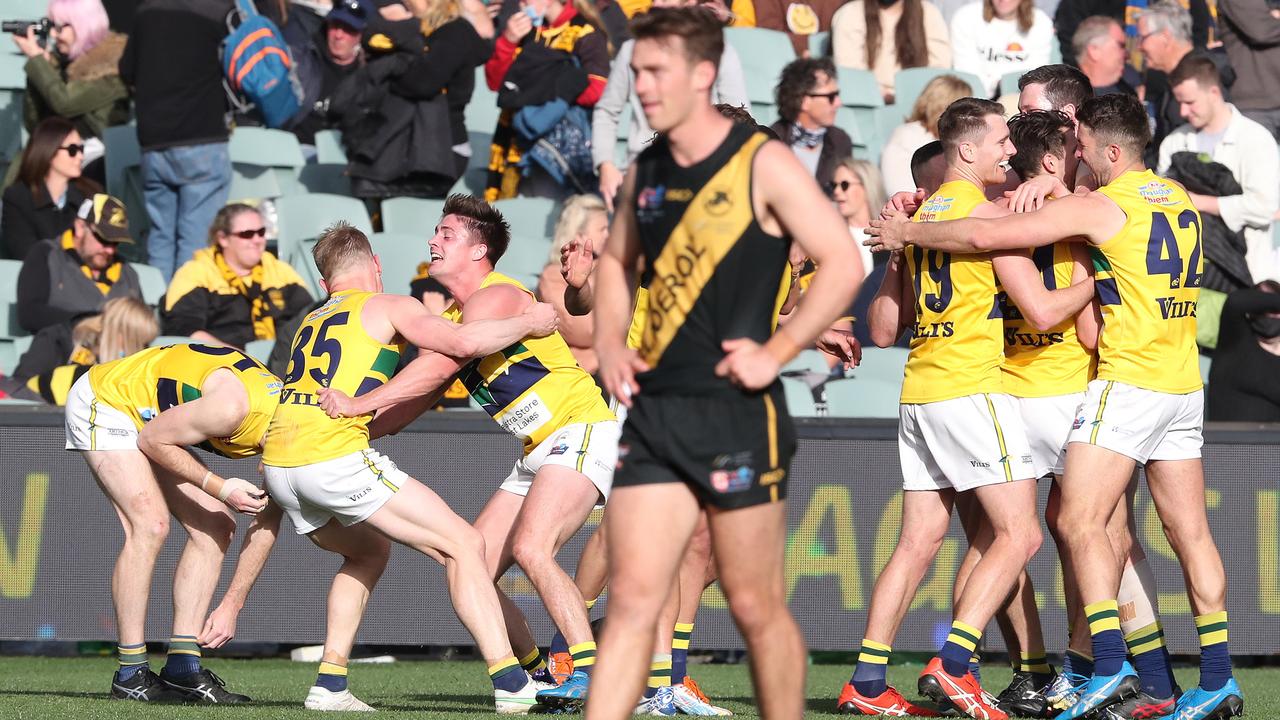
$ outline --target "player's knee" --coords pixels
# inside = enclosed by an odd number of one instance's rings
[[[1206,543],[1214,543],[1207,524],[1198,522],[1176,520],[1172,522],[1162,518],[1163,529],[1167,539],[1174,550],[1180,553],[1187,549],[1193,548]]]
[[[777,593],[763,587],[752,586],[725,591],[732,616],[743,633],[749,634],[774,622],[780,613],[786,611],[785,603]]]
[[[234,518],[223,512],[209,513],[207,522],[203,522],[199,533],[191,533],[193,542],[200,535],[203,541],[225,553],[232,542],[235,534],[237,525]]]
[[[1043,534],[1038,523],[1027,523],[1019,532],[1016,537],[1017,542],[1024,557],[1024,563],[1030,560],[1039,550],[1043,542]]]
[[[907,527],[903,526],[894,555],[899,562],[904,561],[914,565],[929,565],[939,550],[945,538],[945,529],[940,531],[934,528],[916,527]]]
[[[527,573],[536,573],[540,570],[549,562],[554,563],[554,559],[543,541],[531,533],[520,533],[512,544],[512,551],[515,562]]]
[[[165,542],[170,530],[170,519],[167,513],[153,513],[136,520],[127,528],[126,537],[127,541],[140,544],[146,548],[158,550]]]

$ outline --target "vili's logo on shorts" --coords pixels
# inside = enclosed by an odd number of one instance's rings
[[[372,486],[366,486],[365,488],[358,492],[347,497],[349,497],[350,502],[355,502],[367,495],[372,491]]]
[[[969,460],[971,467],[978,468],[990,468],[990,463],[974,459]]]

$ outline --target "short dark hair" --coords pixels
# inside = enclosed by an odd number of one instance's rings
[[[1037,110],[1015,115],[1009,119],[1010,138],[1018,152],[1009,161],[1012,168],[1025,180],[1042,174],[1041,160],[1046,153],[1065,158],[1065,134],[1073,129],[1071,120],[1065,113],[1056,110],[1046,111]]]
[[[986,116],[997,115],[1003,118],[1004,112],[1003,106],[994,101],[971,97],[958,99],[946,108],[938,122],[939,138],[946,150],[955,149],[961,143],[986,130]]]
[[[1137,157],[1141,156],[1151,139],[1151,131],[1146,110],[1136,96],[1125,93],[1117,93],[1089,99],[1076,113],[1079,124],[1088,128],[1102,143],[1118,145]]]
[[[754,126],[758,124],[747,107],[729,104],[730,103],[718,103],[715,107],[719,114],[737,123],[745,124]]]
[[[910,161],[910,167],[913,181],[917,187],[921,187],[920,169],[928,163],[944,153],[943,145],[941,141],[935,140],[927,143],[916,150],[913,154]]]
[[[41,121],[33,130],[26,146],[22,153],[19,168],[18,179],[29,188],[34,195],[44,187],[53,159],[59,151],[68,135],[77,129],[72,122],[59,116],[50,116]]]
[[[313,259],[322,277],[329,282],[346,270],[356,261],[374,256],[366,234],[345,221],[339,221],[325,229],[312,248]]]
[[[495,266],[506,251],[510,242],[510,226],[501,213],[493,206],[482,199],[470,195],[454,194],[447,197],[441,216],[454,215],[460,218],[471,236],[472,243],[480,242],[487,246],[486,258]]]
[[[711,63],[718,68],[724,49],[723,26],[712,11],[702,6],[671,8],[655,8],[637,15],[633,20],[631,26],[632,37],[636,40],[655,40],[665,43],[676,37],[682,39],[684,55],[694,64],[705,61]]]
[[[1077,68],[1063,64],[1052,64],[1038,67],[1023,74],[1019,79],[1018,85],[1019,91],[1032,84],[1041,84],[1045,86],[1045,95],[1054,108],[1059,110],[1070,104],[1078,109],[1085,101],[1094,96],[1094,90],[1087,76]]]
[[[1168,84],[1171,89],[1189,80],[1195,80],[1204,90],[1214,86],[1222,90],[1222,82],[1220,73],[1215,63],[1208,57],[1201,55],[1187,54],[1170,73],[1168,79]]]
[[[837,70],[831,58],[804,58],[795,60],[786,65],[781,72],[774,94],[779,116],[786,122],[794,122],[799,113],[806,95],[814,90],[817,85],[817,74],[822,73],[832,80],[837,79]]]

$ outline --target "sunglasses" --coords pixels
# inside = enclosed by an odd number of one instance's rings
[[[861,187],[861,183],[859,183],[847,180],[843,180],[838,182],[832,182],[827,184],[828,194],[833,193],[837,188],[842,192],[848,192],[851,187]]]
[[[266,232],[266,227],[261,227],[256,229],[249,229],[227,233],[228,235],[248,240],[257,237],[261,237],[265,238]]]
[[[806,93],[806,97],[824,98],[829,102],[834,103],[840,94],[838,90],[827,93]]]
[[[85,144],[70,144],[58,147],[61,150],[66,150],[69,156],[73,158],[85,151]]]

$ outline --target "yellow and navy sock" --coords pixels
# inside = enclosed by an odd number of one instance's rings
[[[510,692],[516,692],[525,686],[529,679],[527,674],[514,656],[509,656],[487,669],[495,689]]]
[[[1111,676],[1118,673],[1126,659],[1127,649],[1120,628],[1117,600],[1110,599],[1085,606],[1085,612],[1089,625],[1096,676]]]
[[[594,668],[596,653],[596,642],[586,642],[571,646],[568,649],[574,664],[574,672],[576,673],[580,671],[589,676]]]
[[[675,623],[672,646],[672,655],[671,676],[673,684],[683,683],[683,678],[688,675],[687,666],[688,653],[694,628],[694,623]]]
[[[980,685],[981,682],[981,658],[979,652],[974,652],[970,658],[968,668],[969,672]]]
[[[1042,650],[1035,652],[1020,652],[1016,670],[1023,673],[1029,673],[1037,675],[1049,675],[1052,671],[1045,652]]]
[[[125,645],[121,644],[117,646],[118,667],[117,674],[120,680],[127,680],[139,671],[148,666],[148,656],[145,642],[131,645]]]
[[[348,683],[348,668],[344,665],[326,661],[322,661],[319,666],[317,679],[315,685],[335,693],[341,692],[347,689]]]
[[[652,657],[647,687],[644,694],[645,699],[653,697],[660,688],[672,686],[672,655],[654,653]]]
[[[568,645],[567,641],[561,632],[558,629],[554,635],[548,650],[549,655],[555,655],[568,652]]]
[[[1125,641],[1135,669],[1139,675],[1143,691],[1155,698],[1169,698],[1173,693],[1173,686],[1170,679],[1169,660],[1161,625],[1158,621],[1125,635]]]
[[[850,682],[859,694],[867,698],[875,698],[884,693],[887,687],[887,666],[891,653],[891,646],[864,638],[862,642],[857,663]]]
[[[962,677],[971,670],[970,666],[982,634],[981,630],[973,627],[959,620],[955,620],[944,644],[939,653],[944,671],[955,677]]]
[[[1232,676],[1232,667],[1228,649],[1228,619],[1226,610],[1194,617],[1201,646],[1201,666],[1200,687],[1208,691],[1220,690]]]
[[[1068,649],[1064,655],[1062,671],[1065,674],[1074,674],[1086,677],[1091,677],[1094,673],[1094,665],[1092,657],[1074,650]]]
[[[169,677],[182,677],[199,671],[201,666],[201,652],[195,636],[174,636],[170,638],[166,662],[162,673]]]
[[[523,658],[519,658],[519,662],[522,667],[527,673],[531,674],[547,668],[547,664],[545,658],[539,649],[536,647]]]

